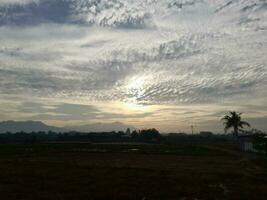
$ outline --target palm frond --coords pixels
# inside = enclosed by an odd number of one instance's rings
[[[240,121],[239,125],[242,127],[244,125],[248,126],[249,128],[251,126],[248,122],[244,121]]]
[[[222,118],[221,117],[222,122],[224,120],[229,120],[230,118],[230,116],[226,115]]]
[[[238,130],[240,130],[239,127],[242,129],[244,125],[249,126],[250,128],[250,124],[249,123],[245,121],[241,121],[241,117],[242,113],[239,113],[234,111],[230,111],[229,114],[224,116],[221,120],[223,121],[224,128],[225,134],[228,130],[228,129],[232,128],[234,129],[234,133],[237,137],[238,133]]]

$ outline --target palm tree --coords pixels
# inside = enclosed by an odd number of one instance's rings
[[[236,138],[238,135],[239,130],[243,128],[244,124],[245,125],[249,127],[250,127],[250,124],[248,122],[244,121],[242,121],[241,116],[242,113],[238,113],[234,111],[231,111],[229,115],[225,115],[222,119],[224,122],[225,129],[224,129],[226,133],[229,130],[227,129],[233,128],[233,134]]]

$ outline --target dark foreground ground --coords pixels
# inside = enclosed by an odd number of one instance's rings
[[[5,200],[58,200],[71,199],[75,200],[92,199],[117,199],[159,200],[194,199],[267,199],[267,170],[266,159],[262,156],[240,153],[234,150],[231,145],[221,143],[215,144],[198,143],[196,144],[160,145],[136,144],[100,144],[96,145],[90,144],[62,144],[16,145],[0,145],[0,199]]]

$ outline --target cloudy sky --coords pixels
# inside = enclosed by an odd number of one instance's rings
[[[228,110],[236,110],[244,113],[243,117],[256,128],[267,130],[267,0],[261,0],[0,0],[0,120],[40,120],[52,125],[64,126],[100,122],[111,122],[118,121],[141,128],[148,127],[155,127],[162,131],[190,131],[190,125],[195,125],[197,130],[209,130],[221,132],[223,128],[219,120]]]

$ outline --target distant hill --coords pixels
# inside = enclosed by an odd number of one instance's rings
[[[137,129],[133,126],[124,124],[120,122],[116,122],[112,123],[100,123],[88,124],[79,126],[65,127],[65,128],[69,130],[73,130],[83,132],[101,132],[118,131],[126,131],[127,128],[131,128],[129,129],[133,130]]]
[[[41,131],[52,131],[61,132],[66,131],[65,129],[53,126],[49,126],[40,121],[2,121],[4,122],[0,122],[0,133],[11,132],[17,132],[22,131],[27,132],[31,132],[36,131],[34,132]]]
[[[60,127],[50,126],[40,121],[2,121],[4,122],[0,122],[0,133],[11,132],[13,133],[22,131],[27,132],[35,132],[42,131],[49,132],[47,131],[64,132],[69,131],[90,132],[101,132],[120,131],[125,131],[128,127],[132,130],[136,129],[135,127],[121,123],[122,122],[106,123],[99,123],[89,124],[78,126],[67,126],[62,128]]]

